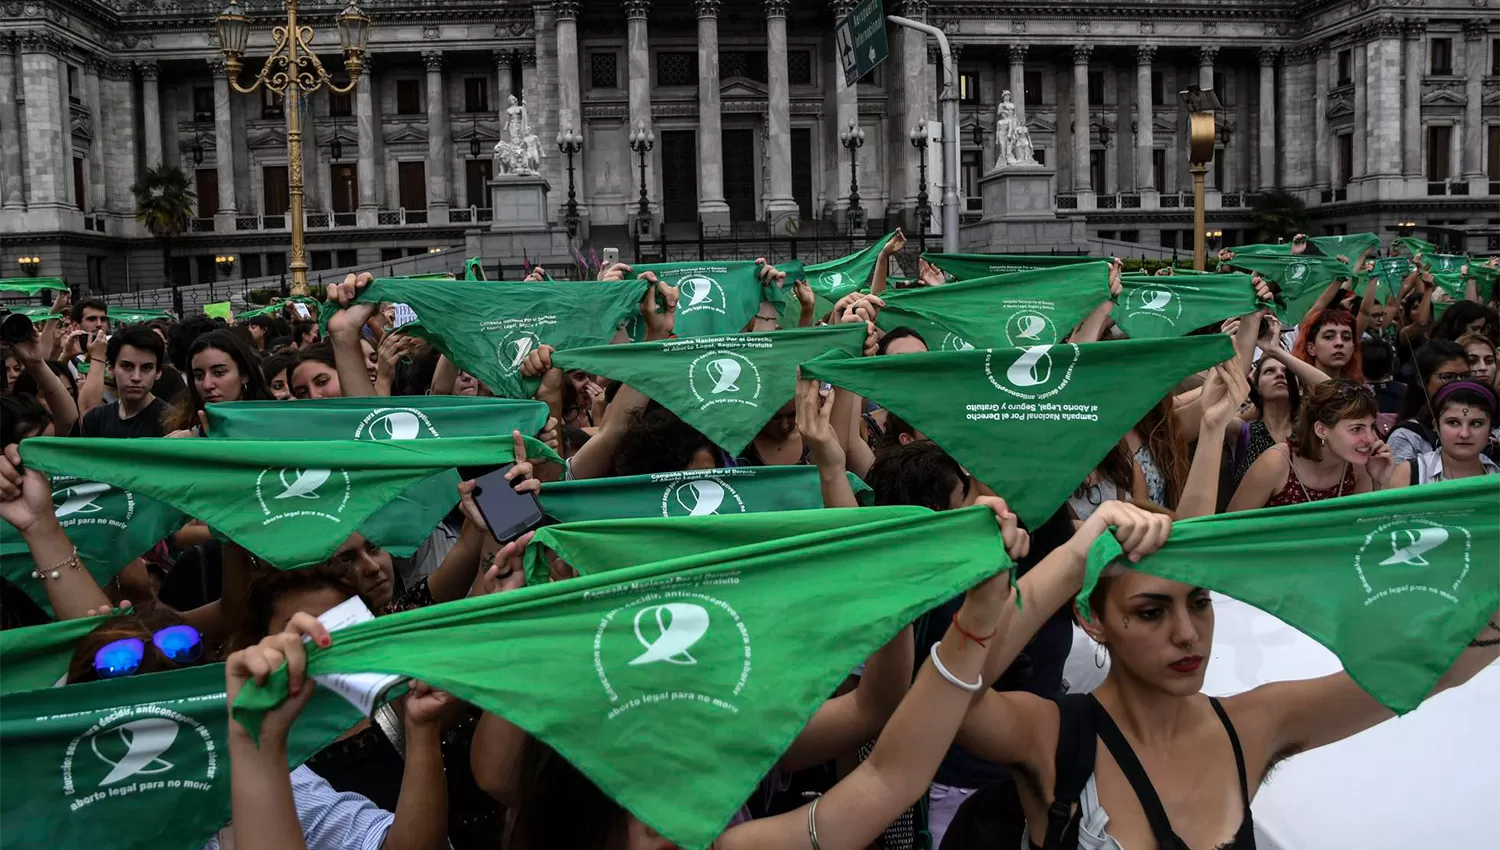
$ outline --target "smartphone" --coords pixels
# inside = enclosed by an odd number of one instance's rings
[[[301,319],[306,320],[310,320],[312,317],[306,305],[300,302],[294,302],[293,305],[294,309]]]
[[[505,476],[514,466],[513,462],[472,478],[475,482],[474,500],[497,542],[507,543],[545,524],[546,519],[539,502],[533,493],[517,493]],[[467,479],[468,475],[461,469],[461,474]]]
[[[619,249],[615,247],[605,247],[602,252],[601,259],[603,268],[607,268],[613,264],[618,263],[620,254]]]

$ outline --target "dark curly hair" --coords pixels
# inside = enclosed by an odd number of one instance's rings
[[[659,403],[651,401],[629,423],[619,443],[614,461],[614,474],[619,475],[634,475],[681,471],[687,468],[699,451],[706,450],[717,456],[719,450],[711,440]]]

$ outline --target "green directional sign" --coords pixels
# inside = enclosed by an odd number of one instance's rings
[[[862,0],[849,15],[837,22],[835,33],[835,41],[844,75],[846,86],[852,86],[886,59],[889,51],[884,14],[881,0]]]

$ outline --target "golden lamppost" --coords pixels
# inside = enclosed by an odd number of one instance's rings
[[[292,295],[306,295],[307,268],[303,228],[303,184],[301,122],[300,109],[302,96],[326,86],[336,93],[347,94],[355,88],[366,50],[370,18],[351,0],[337,18],[337,27],[350,80],[346,86],[337,86],[312,49],[313,28],[297,23],[298,0],[285,0],[287,15],[286,24],[272,27],[273,47],[260,72],[250,85],[241,87],[238,77],[249,35],[249,22],[235,0],[230,0],[230,5],[215,19],[229,85],[242,94],[253,93],[262,86],[284,97],[288,117],[287,135],[291,229],[291,253]]]
[[[1209,163],[1213,158],[1215,135],[1215,115],[1221,104],[1212,88],[1205,91],[1195,85],[1179,93],[1180,102],[1190,113],[1189,159],[1194,191],[1194,269],[1200,271],[1205,270],[1206,250],[1205,181]]]

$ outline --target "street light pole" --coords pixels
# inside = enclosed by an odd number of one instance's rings
[[[857,150],[864,145],[865,133],[858,124],[858,118],[851,118],[848,128],[840,132],[840,142],[850,153],[851,178],[848,216],[848,224],[851,232],[862,230],[865,224],[864,211],[858,189],[857,166],[858,155]]]
[[[249,35],[249,22],[236,1],[230,0],[229,5],[216,20],[228,83],[238,92],[250,95],[262,86],[283,96],[287,111],[287,139],[291,228],[291,253],[292,293],[306,295],[307,269],[303,227],[303,205],[304,197],[300,106],[303,94],[310,94],[325,86],[336,93],[347,94],[355,89],[368,39],[369,17],[351,0],[336,19],[340,39],[345,55],[345,68],[351,78],[347,86],[337,87],[312,48],[313,28],[298,23],[297,14],[300,0],[285,0],[286,24],[272,27],[273,47],[261,71],[249,86],[240,85],[238,77]]]
[[[1206,248],[1205,181],[1209,163],[1212,159],[1214,146],[1216,111],[1222,106],[1212,88],[1205,91],[1196,86],[1191,86],[1187,89],[1179,92],[1179,100],[1190,113],[1189,159],[1194,193],[1194,270],[1201,271],[1205,270]]]
[[[646,179],[646,155],[654,148],[654,132],[646,128],[645,121],[642,119],[637,122],[636,130],[630,135],[630,146],[639,155],[640,179],[640,195],[638,205],[637,233],[643,236],[649,236],[651,229],[651,217]]]
[[[943,225],[943,250],[947,253],[957,253],[959,246],[959,230],[960,222],[958,188],[958,174],[959,158],[957,68],[946,34],[939,28],[903,17],[891,15],[886,17],[888,22],[922,32],[937,41],[941,57],[942,87],[939,99],[941,106],[943,169],[942,221]]]
[[[919,191],[917,197],[917,218],[919,238],[919,245],[924,252],[926,248],[925,237],[929,225],[930,215],[927,170],[927,150],[930,143],[925,121],[910,131],[910,139],[912,146],[918,151],[919,179]]]
[[[583,137],[568,126],[560,131],[557,141],[559,150],[565,155],[567,160],[568,190],[567,201],[564,208],[564,223],[570,237],[576,236],[580,225],[580,219],[576,197],[574,156],[582,151]]]

